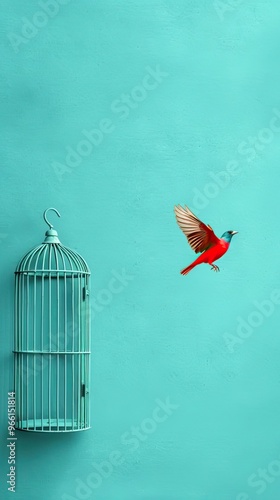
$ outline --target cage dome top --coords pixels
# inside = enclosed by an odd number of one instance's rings
[[[77,273],[90,274],[89,268],[85,260],[76,252],[62,245],[58,237],[58,233],[57,232],[47,218],[47,211],[52,210],[60,217],[59,212],[54,208],[49,208],[44,212],[43,217],[49,228],[45,234],[45,239],[43,243],[26,253],[17,266],[15,273],[25,272],[26,273],[37,273],[41,272],[46,273],[50,272],[63,273]]]

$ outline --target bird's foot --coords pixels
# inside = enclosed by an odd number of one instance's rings
[[[212,264],[211,270],[215,269],[213,270],[216,272],[220,271],[219,267],[216,265]]]

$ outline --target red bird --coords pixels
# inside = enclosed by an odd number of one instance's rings
[[[206,263],[212,266],[211,270],[219,271],[219,267],[212,263],[222,257],[228,250],[233,235],[238,233],[235,231],[226,231],[219,239],[215,234],[213,230],[210,226],[205,224],[194,215],[186,205],[184,208],[179,205],[175,207],[175,215],[179,226],[187,238],[188,242],[193,250],[197,253],[202,252],[200,256],[191,264],[181,271],[181,275],[186,275],[196,266],[203,263]]]

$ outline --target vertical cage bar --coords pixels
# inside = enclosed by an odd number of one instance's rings
[[[44,278],[45,276],[43,272],[42,274],[42,281],[41,288],[42,286],[41,295],[41,352],[43,352],[44,340],[44,301],[45,297],[44,292]],[[43,403],[44,399],[44,384],[43,386],[44,380],[44,358],[42,353],[41,355],[41,428],[43,431],[44,427],[44,407]]]
[[[14,313],[15,322],[14,335],[14,342],[15,350],[18,351],[19,349],[19,341],[18,337],[19,325],[19,318],[18,314],[19,306],[18,302],[19,298],[18,293],[18,278],[15,274],[15,290]],[[19,354],[15,353],[14,362],[14,388],[15,394],[16,416],[16,425],[19,425],[19,403],[18,398],[20,394],[19,390],[18,381],[18,376],[19,364],[18,355]]]
[[[51,300],[52,302],[51,289],[51,272],[49,272],[49,301],[48,305],[49,309],[49,351],[51,354],[52,338],[52,305]],[[51,430],[51,387],[52,361],[52,357],[50,353],[49,355],[49,383],[48,390],[49,412],[48,416],[49,422],[49,430]],[[51,244],[49,247],[49,271],[51,268]]]
[[[78,380],[77,393],[78,413],[77,417],[78,421],[78,428],[81,428],[81,364],[80,360],[81,356],[80,351],[81,353],[81,325],[80,323],[81,313],[80,309],[81,305],[81,290],[80,279],[80,275],[78,275],[78,303],[77,310],[78,332],[78,352],[79,350],[78,359]]]
[[[59,413],[59,386],[60,382],[59,373],[59,355],[58,353],[60,349],[59,340],[59,330],[60,326],[59,317],[60,307],[59,286],[59,279],[58,262],[58,258],[56,248],[54,245],[55,266],[57,270],[56,275],[56,284],[57,306],[57,325],[56,323],[57,331],[57,339],[56,352],[57,350],[56,359],[56,372],[57,377],[56,379],[57,393],[56,404],[57,410],[56,414],[57,422],[57,430],[58,432],[60,423]]]
[[[23,291],[24,293],[23,282],[23,275],[20,275],[21,295],[20,304],[21,302],[21,327],[20,332],[21,346],[21,350],[25,349],[24,348],[23,340],[24,316],[24,306],[25,308],[24,300],[24,296]],[[21,403],[21,421],[23,421],[23,419],[24,415],[23,410],[24,406],[23,384],[24,382],[23,363],[23,353],[19,354],[21,361],[21,375],[20,373],[21,379],[21,397],[20,395]]]
[[[65,299],[64,308],[64,349],[65,353],[66,353],[67,347],[67,323],[68,319],[67,308],[67,277],[65,272],[64,275],[64,295]],[[66,431],[67,425],[67,355],[68,354],[64,354],[64,428]]]
[[[45,351],[44,338],[44,324],[45,304],[46,297],[45,290],[45,278],[46,274],[43,271],[45,269],[45,265],[46,257],[48,246],[45,246],[42,258],[42,276],[41,305],[42,316],[41,319],[41,352],[43,353]],[[46,359],[43,354],[41,354],[41,426],[42,432],[44,429],[44,396],[44,366]]]
[[[18,339],[19,351],[23,350],[22,349],[22,313],[23,315],[21,299],[22,295],[20,294],[21,286],[21,275],[17,274],[16,277],[18,281],[19,296],[18,301],[19,312],[18,313],[19,320],[18,335]],[[19,420],[22,420],[21,416],[22,414],[22,405],[23,407],[22,398],[22,386],[21,386],[23,378],[22,376],[22,372],[20,360],[20,354],[18,354],[18,361],[19,365],[18,370],[18,377],[19,377],[18,381],[19,393],[18,397],[19,415]]]
[[[34,426],[34,430],[36,427],[36,385],[37,367],[36,360],[37,362],[36,354],[34,354],[33,363],[33,408]],[[36,300],[36,276],[34,275],[33,296],[33,350],[35,353],[36,347],[36,305],[37,307]]]
[[[27,302],[26,309],[26,351],[30,350],[29,349],[29,274],[27,274],[27,279],[25,280],[26,284],[26,298]],[[26,363],[26,411],[27,431],[29,428],[29,383],[28,385],[29,377],[29,359],[28,354],[25,355]]]
[[[74,275],[73,273],[71,278],[72,300],[72,309],[71,311],[72,315],[71,319],[72,323],[72,353],[71,357],[72,371],[72,428],[74,431],[75,421],[75,406],[74,402],[75,394],[75,358],[74,353],[73,355],[75,348],[75,333],[76,335],[75,326],[75,316],[74,316],[75,298]]]
[[[86,305],[86,331],[87,345],[87,349],[89,353],[87,357],[87,380],[88,387],[87,408],[87,427],[91,426],[90,425],[90,407],[89,403],[90,393],[91,388],[90,385],[90,354],[91,350],[90,333],[90,307],[89,309],[90,294],[89,279],[87,275],[86,278],[86,284],[88,292],[87,296]]]

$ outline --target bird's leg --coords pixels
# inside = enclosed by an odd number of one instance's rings
[[[219,267],[216,265],[212,263],[211,265],[210,263],[211,267],[212,265],[211,270],[215,269],[213,270],[217,271],[215,272],[220,271]]]

